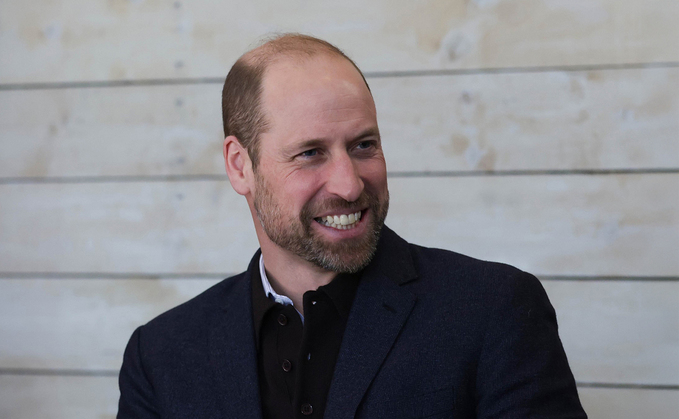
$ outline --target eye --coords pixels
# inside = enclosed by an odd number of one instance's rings
[[[300,156],[305,157],[314,157],[318,154],[318,150],[316,149],[309,149],[311,150],[307,150],[301,153],[300,152]]]
[[[375,147],[377,143],[373,140],[365,140],[367,141],[362,141],[356,145],[356,149],[361,150],[367,150]]]

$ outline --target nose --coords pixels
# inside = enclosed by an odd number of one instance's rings
[[[356,162],[353,161],[349,155],[345,154],[334,159],[330,166],[327,174],[326,189],[329,193],[340,197],[349,202],[356,201],[362,193],[364,188],[364,183],[360,176]]]

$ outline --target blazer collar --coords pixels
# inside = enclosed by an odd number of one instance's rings
[[[418,275],[416,271],[408,243],[385,225],[381,231],[380,238],[375,256],[363,273],[363,278],[370,278],[381,275],[385,276],[395,283],[401,285],[417,278]]]
[[[415,305],[416,297],[400,286],[417,278],[408,243],[385,226],[382,230],[377,251],[371,263],[363,272],[345,330],[330,389],[324,417],[330,419],[353,418],[362,399]],[[252,283],[253,273],[258,267],[260,251],[257,251],[243,277],[231,279],[235,283],[225,297],[223,307],[213,319],[209,341],[209,353],[216,389],[224,417],[233,417],[253,419],[262,417],[259,390],[255,341],[252,312]]]
[[[364,271],[350,314],[335,368],[324,417],[330,419],[353,418],[359,405],[415,305],[416,297],[400,286],[418,277],[407,243],[385,226],[382,231],[377,253],[371,263]]]

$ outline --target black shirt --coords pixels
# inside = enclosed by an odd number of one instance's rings
[[[304,324],[294,306],[278,304],[265,295],[258,269],[253,269],[252,293],[254,324],[258,356],[259,385],[264,419],[322,418],[334,369],[347,320],[361,274],[340,274],[332,282],[313,291],[303,294]]]

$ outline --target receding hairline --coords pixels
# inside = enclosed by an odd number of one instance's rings
[[[336,47],[326,41],[306,35],[297,33],[286,33],[284,34],[277,34],[263,38],[256,47],[243,54],[239,60],[244,60],[245,64],[253,65],[264,64],[283,57],[289,56],[301,58],[305,56],[310,57],[324,52],[340,56],[345,57],[344,53]]]
[[[272,35],[264,38],[260,41],[258,46],[243,54],[237,61],[249,67],[258,69],[263,74],[267,72],[268,68],[280,61],[286,59],[295,59],[303,61],[314,58],[319,55],[343,59],[349,62],[357,71],[360,75],[369,91],[370,89],[366,80],[362,72],[351,58],[350,58],[341,50],[328,42],[308,35],[297,33],[285,33]]]
[[[235,135],[241,145],[245,147],[255,170],[259,159],[259,135],[268,131],[269,121],[261,103],[263,91],[263,81],[269,68],[282,60],[304,62],[319,56],[345,60],[351,64],[361,77],[371,96],[370,88],[362,72],[354,62],[338,48],[326,41],[307,35],[296,33],[286,33],[270,36],[261,40],[259,45],[245,53],[235,62],[226,78],[222,91],[222,113],[225,136]]]

